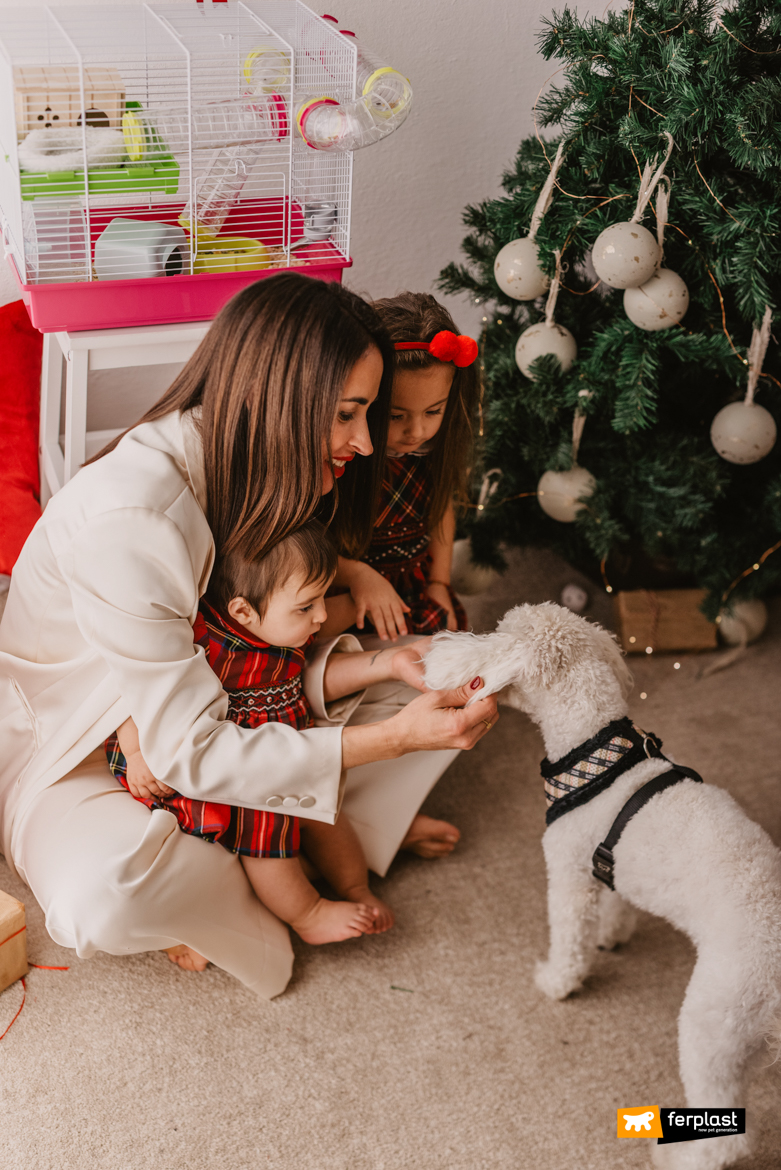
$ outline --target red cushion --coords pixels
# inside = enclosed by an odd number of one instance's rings
[[[41,372],[42,336],[31,324],[22,300],[0,307],[0,574],[10,574],[25,540],[40,516],[38,446],[40,377]]]

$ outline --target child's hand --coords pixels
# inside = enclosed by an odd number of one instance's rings
[[[172,796],[176,791],[154,778],[139,750],[126,757],[127,770],[126,775],[127,786],[132,795],[137,798],[149,799]]]
[[[390,665],[391,677],[404,682],[418,690],[427,691],[423,678],[425,665],[423,661],[431,643],[431,638],[423,638],[409,645],[392,652]]]
[[[427,587],[427,594],[433,601],[447,612],[447,630],[452,631],[458,631],[458,623],[457,619],[448,588],[445,585],[438,582],[432,582]]]
[[[398,636],[408,634],[404,614],[409,612],[409,608],[390,584],[380,573],[364,563],[354,562],[350,569],[349,589],[356,607],[356,624],[359,629],[363,629],[365,616],[368,615],[379,637],[383,640],[396,640]]]

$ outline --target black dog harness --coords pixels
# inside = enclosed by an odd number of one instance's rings
[[[609,724],[593,737],[552,764],[546,757],[540,764],[549,803],[545,823],[550,824],[571,809],[586,803],[610,787],[620,775],[648,758],[667,760],[661,750],[661,740],[637,727],[627,716]],[[669,770],[655,777],[635,792],[620,810],[603,842],[595,850],[592,861],[594,876],[613,890],[614,848],[628,822],[645,803],[664,789],[686,778],[702,783],[702,778],[695,770],[672,763]]]

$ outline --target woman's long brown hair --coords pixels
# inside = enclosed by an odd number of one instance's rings
[[[164,395],[134,426],[200,406],[206,488],[206,514],[219,557],[238,549],[253,559],[321,512],[324,448],[330,458],[330,438],[344,384],[353,366],[373,344],[380,350],[385,367],[377,399],[367,412],[375,456],[354,459],[349,480],[333,519],[336,539],[348,555],[358,555],[370,538],[375,503],[381,482],[388,423],[393,353],[377,314],[364,300],[335,282],[322,282],[296,273],[283,273],[248,286],[223,308],[199,347]],[[120,436],[95,458],[101,458],[119,442]]]
[[[430,492],[426,515],[429,532],[433,532],[441,522],[450,502],[463,506],[468,503],[471,468],[473,456],[475,419],[480,397],[480,376],[478,362],[466,367],[456,368],[441,426],[432,443],[431,451],[426,460]],[[392,342],[431,341],[438,332],[446,330],[458,334],[458,329],[448,311],[429,294],[405,292],[394,297],[374,301],[373,305]],[[395,351],[395,368],[399,370],[423,370],[439,364],[439,360],[424,350]]]

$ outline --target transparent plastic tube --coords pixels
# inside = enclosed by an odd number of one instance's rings
[[[311,148],[326,151],[354,151],[378,142],[396,130],[407,118],[412,104],[412,87],[404,76],[372,54],[348,30],[341,30],[342,35],[357,46],[357,96],[353,101],[338,103],[335,99],[314,94],[298,95],[296,121],[301,135]],[[324,16],[334,24],[338,23],[333,17]]]
[[[289,53],[282,48],[266,44],[258,44],[247,56],[243,65],[243,74],[252,94],[272,94],[286,88],[290,82],[291,62]]]
[[[302,136],[309,146],[319,150],[344,152],[357,150],[381,140],[393,129],[377,123],[371,114],[364,98],[348,103],[339,104],[333,99],[308,96],[300,101],[297,117],[297,122]]]
[[[412,99],[412,91],[410,83],[402,74],[376,57],[359,42],[353,33],[346,30],[341,30],[342,35],[348,38],[357,46],[357,90],[359,95],[367,100],[367,105],[373,116],[384,121],[389,118],[397,118],[396,126],[400,125],[405,117]]]
[[[179,218],[180,225],[198,237],[214,238],[219,234],[229,213],[238,201],[252,169],[260,154],[261,147],[258,143],[247,146],[231,146],[215,153],[204,176],[195,183],[195,197],[188,202]]]
[[[186,152],[189,146],[191,123],[193,148],[215,148],[281,140],[287,136],[289,128],[286,102],[278,93],[267,97],[256,96],[198,105],[188,111],[187,107],[154,110],[128,109],[122,123],[126,148],[132,162],[162,154]]]

